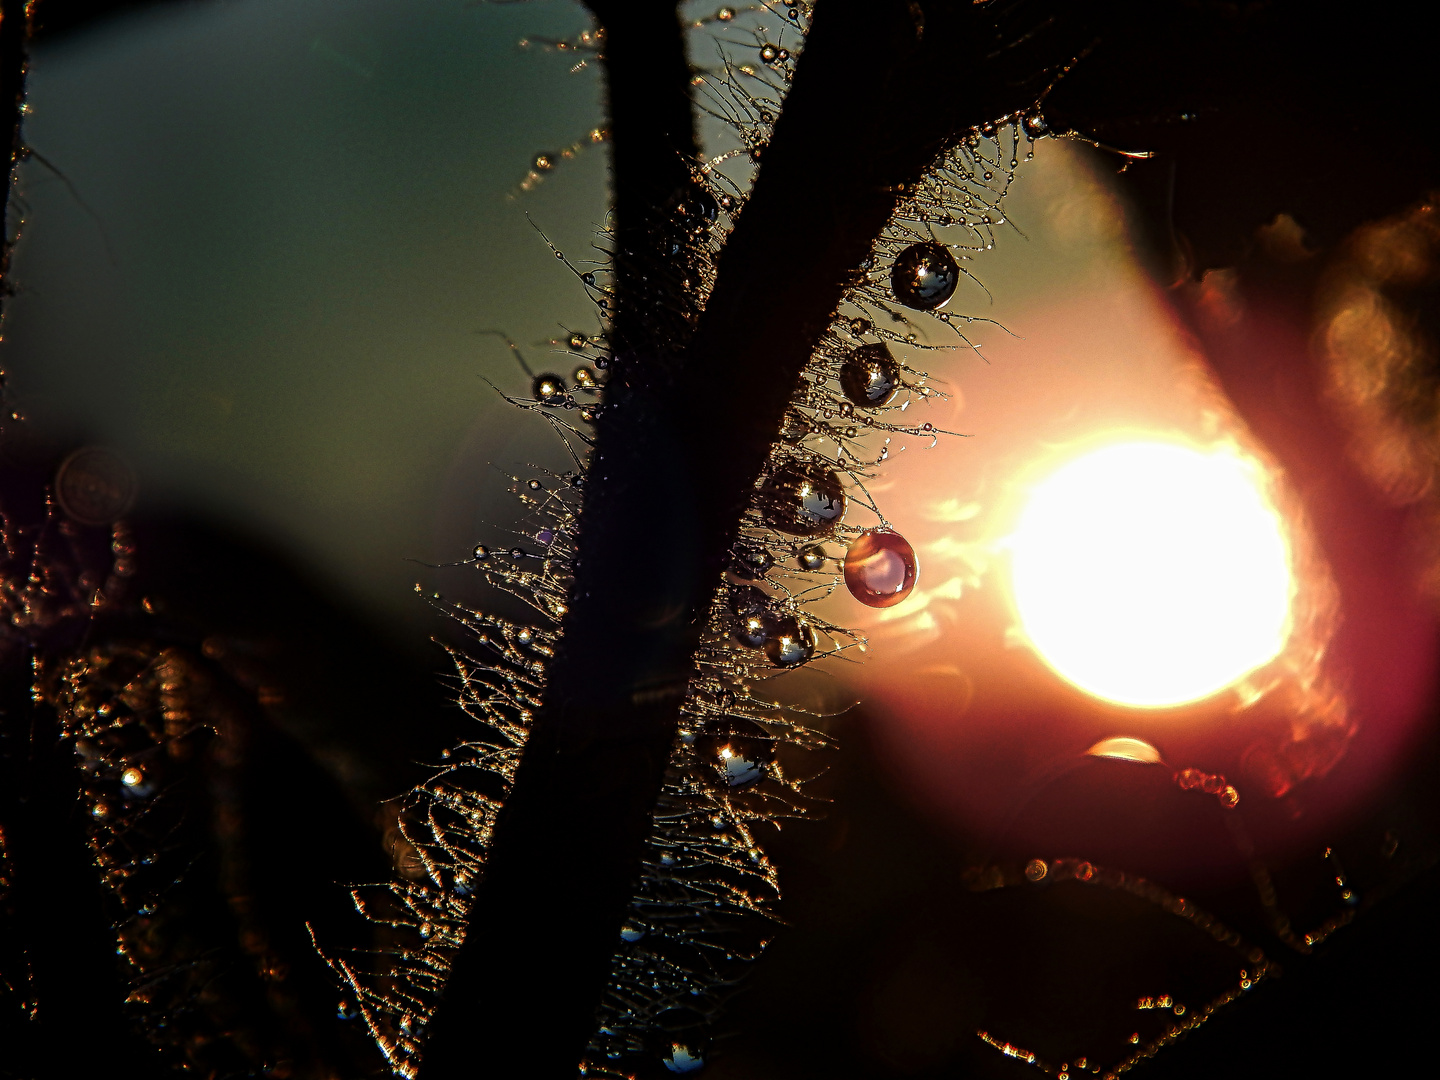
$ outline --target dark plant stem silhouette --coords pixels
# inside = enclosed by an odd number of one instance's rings
[[[124,996],[114,961],[114,939],[84,836],[78,768],[73,746],[60,739],[54,713],[30,704],[30,671],[7,655],[0,674],[0,853],[0,923],[7,927],[4,970],[28,973],[28,985],[1,986],[0,1035],[21,1071],[68,1070],[80,1074],[108,1069],[123,1077],[143,1075],[141,1047],[120,1016]],[[6,0],[0,8],[0,96],[8,116],[4,192],[0,200],[0,320],[11,291],[10,275],[13,244],[11,196],[16,170],[24,154],[23,125],[32,3]],[[60,637],[79,633],[83,620],[65,619],[47,630]],[[8,565],[4,577],[29,575],[31,566]],[[8,654],[19,644],[6,626],[3,651]],[[23,928],[26,940],[44,943],[42,948],[24,948],[16,932]],[[6,522],[7,539],[14,524],[39,530],[39,522]],[[33,1010],[35,1022],[27,1025],[22,1018]]]
[[[22,132],[25,102],[25,79],[31,30],[31,4],[23,0],[3,0],[0,4],[0,102],[7,118],[6,126],[4,191],[0,195],[0,319],[9,293],[9,274],[13,243],[9,215],[12,191],[17,167],[23,152]]]
[[[695,222],[707,214],[695,177],[700,166],[684,34],[674,2],[590,2],[603,28],[614,202],[609,268],[595,294],[606,301],[609,377],[584,486],[581,544],[561,649],[493,846],[465,939],[426,1046],[425,1080],[485,1074],[570,1080],[582,1054],[644,847],[705,613],[744,509],[808,356],[903,193],[954,142],[1041,101],[1053,132],[1079,131],[1116,147],[1162,150],[1177,169],[1136,168],[1133,191],[1161,237],[1189,235],[1187,270],[1224,264],[1280,209],[1306,211],[1306,225],[1325,241],[1418,195],[1435,176],[1433,110],[1416,109],[1424,89],[1421,35],[1393,37],[1384,78],[1374,57],[1348,57],[1343,79],[1318,59],[1345,51],[1345,23],[1323,21],[1295,2],[1249,5],[1099,3],[1082,9],[1032,2],[823,0],[781,116],[701,311]],[[52,708],[32,702],[31,655],[72,652],[99,633],[86,615],[18,639],[0,682],[0,825],[4,839],[2,923],[0,969],[27,974],[0,989],[4,1067],[21,1075],[156,1076],[155,1056],[124,1012],[114,929],[87,839],[82,776]],[[0,94],[10,119],[5,211],[19,158],[29,3],[4,0],[0,25]],[[256,894],[293,892],[313,863],[307,854],[353,834],[339,817],[282,857],[264,854]],[[1407,137],[1388,147],[1382,173],[1358,188],[1332,175],[1343,148],[1398,114]],[[241,815],[274,846],[287,842],[289,819],[320,819],[304,802],[264,805],[256,798]],[[1252,369],[1220,371],[1252,425],[1268,407]],[[48,477],[4,494],[6,504],[36,511],[16,528],[38,529]],[[32,567],[23,555],[2,566],[5,583],[26,581]],[[308,1023],[330,1006],[313,982],[303,1004]],[[0,305],[8,297],[9,232],[0,256]],[[316,778],[297,769],[290,789],[320,791]],[[1236,181],[1237,172],[1258,159],[1261,184]]]
[[[904,190],[955,139],[1035,102],[1049,69],[1027,50],[992,59],[996,13],[965,3],[917,5],[830,0],[819,6],[796,76],[744,209],[722,253],[705,311],[695,314],[684,226],[693,155],[683,47],[671,5],[593,5],[605,28],[616,213],[612,365],[585,485],[576,576],[559,652],[549,671],[546,695],[501,818],[465,939],[427,1041],[422,1075],[431,1080],[469,1075],[482,1059],[500,1075],[571,1078],[588,1037],[672,742],[698,636],[745,506],[805,363]],[[539,1024],[548,1036],[536,1041],[514,1036]]]

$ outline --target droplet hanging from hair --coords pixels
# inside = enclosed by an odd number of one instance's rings
[[[918,565],[913,547],[899,534],[890,530],[878,529],[864,532],[852,542],[846,554],[844,565],[845,582],[852,595],[866,605],[878,608],[890,607],[906,599],[912,591],[918,576]]]
[[[820,467],[791,463],[777,470],[766,482],[762,491],[762,499],[767,511],[767,522],[776,529],[798,535],[813,535],[827,531],[843,519],[847,502],[842,483],[835,472]]]
[[[720,779],[730,788],[748,787],[763,778],[775,755],[775,739],[758,724],[738,717],[725,717],[705,724],[697,734],[693,744],[696,754],[716,770]]]
[[[892,292],[898,301],[908,307],[924,311],[936,310],[944,306],[952,296],[958,283],[959,269],[957,262],[945,246],[934,243],[919,243],[906,248],[894,262],[891,275]]]
[[[533,382],[532,391],[534,398],[543,405],[558,405],[563,403],[566,397],[566,386],[561,376],[549,373],[536,376]]]
[[[785,668],[796,667],[808,661],[814,654],[816,643],[814,632],[808,625],[791,616],[783,616],[774,621],[770,634],[764,644],[766,655],[775,666]]]
[[[894,398],[900,383],[901,369],[899,363],[894,359],[884,342],[862,345],[851,351],[842,365],[839,377],[842,391],[854,404],[870,408],[882,407]]]

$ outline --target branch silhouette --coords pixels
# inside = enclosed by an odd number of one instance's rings
[[[608,380],[584,487],[578,562],[560,644],[443,1000],[426,1041],[423,1080],[476,1075],[573,1078],[609,974],[617,930],[632,895],[703,623],[745,510],[808,358],[899,202],[942,153],[986,126],[1042,104],[1052,133],[1074,132],[1115,147],[1161,151],[1160,161],[1134,166],[1126,181],[1176,273],[1227,264],[1281,208],[1299,211],[1323,241],[1415,198],[1436,177],[1433,111],[1406,115],[1407,138],[1388,148],[1385,171],[1361,189],[1323,179],[1338,141],[1362,139],[1375,118],[1423,97],[1421,35],[1397,41],[1399,77],[1378,78],[1373,56],[1336,78],[1324,62],[1346,33],[1294,2],[1253,5],[1100,3],[821,0],[793,83],[701,309],[698,225],[714,215],[700,178],[691,68],[675,2],[591,2],[602,28],[614,199],[609,273],[592,294],[606,302]],[[87,643],[150,635],[186,652],[186,663],[232,691],[251,745],[295,763],[202,643],[204,632],[137,618],[107,623],[87,610],[41,634],[24,633],[3,675],[5,916],[4,971],[29,970],[33,995],[0,1019],[19,1074],[153,1076],[163,1068],[129,1015],[115,961],[116,935],[86,832],[86,777],[52,707],[33,703],[30,657],[56,662]],[[376,1059],[343,1044],[314,979],[282,1010],[265,1003],[272,957],[293,958],[296,901],[278,915],[281,884],[324,876],[304,852],[372,839],[337,813],[332,830],[269,864],[249,921],[224,922],[227,905],[256,896],[214,888],[194,920],[234,930],[276,929],[264,972],[244,971],[239,1042],[290,1025],[270,1046],[300,1046],[299,1070],[375,1069]],[[11,105],[10,171],[21,152],[25,4],[5,0],[0,37],[4,100]],[[1285,117],[1257,153],[1265,184],[1234,183],[1237,146],[1249,148],[1258,117]],[[16,526],[39,527],[48,479],[27,475],[5,502],[35,512]],[[279,811],[255,798],[236,802],[258,838],[284,838]],[[1259,397],[1252,371],[1226,373],[1242,407]],[[3,567],[6,584],[27,581],[32,565],[23,554]],[[318,818],[324,791],[293,811]],[[81,543],[105,547],[109,534],[80,531]],[[229,940],[236,969],[257,961]],[[334,857],[334,876],[366,859]],[[319,783],[295,764],[296,787]],[[242,1067],[270,1067],[267,1048]]]

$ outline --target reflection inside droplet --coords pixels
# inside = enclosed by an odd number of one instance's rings
[[[754,722],[734,717],[708,722],[696,736],[693,745],[699,758],[714,768],[729,787],[736,788],[751,785],[764,777],[766,768],[775,758],[774,738],[759,725]]]
[[[813,630],[806,624],[791,616],[784,616],[775,620],[764,643],[765,653],[774,665],[781,667],[795,667],[809,660],[815,651],[816,642]]]
[[[863,345],[851,351],[841,367],[839,378],[842,391],[853,404],[871,408],[883,406],[893,399],[900,383],[901,367],[890,353],[888,346],[882,342]]]
[[[1150,764],[1160,764],[1163,760],[1158,749],[1149,743],[1135,737],[1112,737],[1097,742],[1086,751],[1087,755],[1096,757]]]
[[[903,601],[912,591],[918,575],[918,566],[914,550],[902,536],[890,530],[868,530],[852,542],[845,557],[844,574],[847,587],[854,597],[869,606],[880,608],[890,607]]]
[[[932,243],[919,243],[906,248],[895,261],[892,268],[891,281],[892,291],[899,302],[914,309],[927,311],[942,308],[952,296],[958,283],[959,269],[955,259],[943,245]]]
[[[813,535],[827,530],[843,518],[847,501],[840,478],[834,471],[793,463],[776,470],[764,485],[762,499],[767,511],[767,521],[776,529],[799,535]]]

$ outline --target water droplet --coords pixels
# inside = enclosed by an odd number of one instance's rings
[[[106,803],[102,801],[94,804],[91,811],[93,817],[98,820],[105,820],[110,816],[111,810],[110,806]]]
[[[760,57],[762,61],[768,64],[775,62],[778,58],[779,52],[775,46],[767,43],[760,50]]]
[[[920,243],[909,247],[896,259],[891,272],[892,292],[900,303],[917,310],[934,310],[944,306],[954,293],[959,277],[959,266],[946,247],[933,243]]]
[[[527,488],[533,491],[539,491],[542,487],[542,483],[537,479],[532,479],[527,482]]]
[[[853,334],[858,335],[865,333],[872,329],[873,325],[869,319],[861,317],[851,318],[849,325],[850,329]]]
[[[478,560],[483,559],[488,556],[489,550],[487,546],[482,544],[477,544],[472,551],[473,558]]]
[[[771,608],[769,596],[761,590],[752,586],[745,586],[736,589],[732,595],[731,605],[736,618],[733,634],[736,641],[747,647],[757,649],[764,646],[771,633],[775,620]]]
[[[771,627],[771,632],[764,644],[766,655],[774,665],[785,668],[799,666],[810,659],[816,649],[816,640],[813,630],[805,623],[791,616],[784,616],[777,619]]]
[[[708,1042],[704,1017],[696,1010],[682,1007],[664,1009],[655,1019],[645,1041],[669,1072],[677,1074],[695,1073],[704,1066]]]
[[[1024,872],[1026,879],[1033,883],[1037,883],[1044,879],[1048,872],[1048,867],[1044,860],[1038,859],[1032,859],[1026,864]]]
[[[576,332],[571,334],[568,340],[569,347],[573,350],[579,350],[584,348],[587,344],[588,340],[584,334]],[[592,280],[587,283],[593,283],[593,274],[588,274],[584,276]]]
[[[703,1052],[697,1048],[680,1042],[672,1042],[668,1051],[661,1059],[668,1071],[677,1074],[687,1074],[699,1071],[706,1064]]]
[[[1025,121],[1025,127],[1027,134],[1034,138],[1041,137],[1048,133],[1049,129],[1048,124],[1044,117],[1038,114],[1027,117]]]
[[[1099,741],[1084,752],[1089,756],[1149,764],[1157,764],[1163,761],[1157,748],[1145,741],[1132,737],[1113,737]]]
[[[715,198],[706,188],[697,186],[693,191],[685,206],[685,211],[690,215],[701,218],[704,222],[715,222],[719,212],[719,205]]]
[[[543,374],[536,377],[533,383],[532,392],[535,399],[544,405],[559,405],[564,401],[566,393],[566,386],[560,376],[552,374]]]
[[[516,639],[522,644],[527,645],[531,643],[533,639],[533,633],[531,629],[527,627],[522,627],[516,634]]]
[[[64,514],[78,524],[92,526],[108,525],[129,511],[137,490],[137,478],[128,463],[111,451],[96,447],[86,447],[73,452],[59,465],[54,482],[55,496]]]
[[[768,766],[774,761],[774,738],[758,724],[736,716],[708,721],[696,734],[693,747],[700,760],[709,763],[729,787],[738,788],[750,785],[762,779]]]
[[[734,550],[732,560],[732,570],[738,575],[753,579],[763,578],[775,564],[775,557],[763,547],[746,545],[738,547]]]
[[[818,545],[807,545],[799,549],[797,553],[797,561],[804,570],[817,571],[823,568],[827,558],[824,548]]]
[[[631,943],[638,941],[645,937],[647,932],[645,925],[635,920],[627,920],[623,925],[620,931],[620,936],[623,942]]]
[[[121,783],[128,788],[138,788],[144,782],[144,774],[139,768],[132,766],[124,770],[120,776]]]
[[[435,928],[431,923],[426,922],[421,924],[418,929],[419,936],[424,940],[428,940],[433,936]]]
[[[341,1020],[347,1021],[352,1020],[359,1015],[359,1011],[356,1005],[347,999],[341,998],[337,1005],[337,1017]]]
[[[916,581],[918,569],[914,548],[899,534],[889,530],[877,529],[864,532],[851,543],[845,557],[844,574],[847,587],[854,597],[868,606],[882,608],[898,604],[910,594]]]
[[[767,521],[774,528],[797,535],[813,535],[827,530],[841,521],[846,509],[846,498],[841,481],[836,473],[821,467],[792,463],[781,467],[766,480],[762,490],[762,499],[767,511]]]
[[[728,7],[721,7],[716,14],[717,21],[730,21],[735,17],[735,13],[733,9]]]
[[[532,161],[532,167],[537,172],[543,173],[552,171],[555,166],[555,159],[553,154],[543,152],[535,155]]]
[[[839,378],[842,391],[856,405],[873,408],[885,405],[894,397],[900,383],[901,371],[899,363],[893,358],[887,345],[883,342],[863,345],[851,351],[842,365]]]

